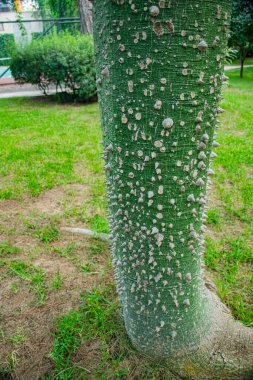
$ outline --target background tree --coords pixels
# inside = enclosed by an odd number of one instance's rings
[[[243,69],[245,60],[248,54],[253,47],[253,4],[252,0],[233,0],[232,5],[231,31],[230,45],[234,46],[239,50],[241,67],[240,73],[240,77],[243,78]]]
[[[87,0],[39,0],[40,9],[41,9],[43,14],[48,13],[52,16],[56,18],[71,17],[80,16],[80,30],[82,34],[92,34],[92,5],[91,1]],[[64,26],[59,26],[63,29],[69,28],[68,23]]]
[[[84,34],[92,34],[92,4],[90,0],[78,0],[79,7],[79,11],[81,24],[81,33]]]
[[[77,0],[43,0],[44,2],[41,6],[49,9],[51,16],[52,16],[56,18],[67,17],[73,17],[78,16],[78,5]],[[42,0],[40,0],[41,3]]]
[[[37,0],[38,8],[43,18],[58,18],[75,17],[79,17],[79,9],[77,0]],[[65,30],[77,32],[80,30],[78,24],[65,23],[63,24],[58,23],[57,28],[58,31]],[[45,29],[50,25],[44,24]]]
[[[251,330],[236,322],[214,293],[206,288],[203,275],[203,238],[206,196],[209,178],[214,173],[210,168],[210,159],[216,156],[212,149],[219,145],[214,140],[217,117],[222,111],[218,104],[222,82],[225,51],[227,42],[230,13],[230,1],[210,0],[163,0],[151,2],[118,0],[94,0],[94,31],[97,79],[102,119],[104,152],[113,257],[117,286],[127,333],[138,350],[158,360],[162,360],[179,375],[197,379],[231,379],[250,378],[253,374],[253,335]]]

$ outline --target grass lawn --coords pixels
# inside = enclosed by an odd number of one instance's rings
[[[62,232],[61,226],[87,227],[99,232],[108,232],[104,181],[101,156],[102,149],[98,105],[60,105],[43,98],[30,99],[12,99],[0,100],[0,286],[1,301],[0,320],[0,379],[44,380],[113,379],[176,379],[162,366],[149,363],[133,350],[124,332],[115,291],[108,244],[95,239]],[[231,309],[235,317],[253,327],[253,112],[253,69],[246,69],[243,81],[238,76],[238,71],[229,71],[230,85],[224,91],[224,101],[222,107],[227,111],[222,117],[222,126],[219,131],[218,140],[222,145],[216,151],[218,156],[213,165],[216,173],[212,190],[209,195],[205,260],[210,274],[216,284],[219,296]]]
[[[244,65],[253,65],[253,57],[247,57],[245,60]],[[240,65],[240,59],[237,59],[233,61],[230,65]]]

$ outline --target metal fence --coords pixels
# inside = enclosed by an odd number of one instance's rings
[[[1,21],[0,19],[0,24],[4,26],[6,24],[15,24],[16,28],[20,29],[20,40],[27,38],[28,35],[27,32],[28,29],[30,30],[29,36],[29,40],[36,38],[42,38],[46,35],[52,33],[57,33],[65,29],[73,31],[73,30],[77,31],[77,26],[80,22],[80,17],[68,17],[66,18],[51,18],[43,19],[15,20]],[[8,84],[14,84],[15,82],[11,74],[9,65],[10,57],[2,57],[0,60],[0,86]],[[31,26],[33,22],[38,24],[40,23],[41,27],[40,26],[41,31],[37,32],[32,32],[33,29],[31,27],[27,28],[27,25]],[[1,34],[2,37],[5,34]],[[21,29],[24,28],[24,31]],[[80,30],[79,26],[78,30]]]

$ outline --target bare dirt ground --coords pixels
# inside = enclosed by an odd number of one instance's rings
[[[0,202],[0,242],[8,242],[8,246],[18,247],[18,253],[2,252],[3,259],[0,263],[0,297],[1,301],[0,318],[0,369],[11,371],[14,379],[31,380],[36,380],[49,373],[52,368],[52,362],[49,357],[53,339],[53,329],[58,317],[78,306],[81,291],[92,289],[102,278],[105,274],[108,260],[108,252],[106,244],[102,244],[103,251],[92,256],[95,271],[83,270],[84,265],[91,259],[91,251],[94,240],[78,235],[73,235],[66,233],[60,234],[49,242],[42,241],[37,233],[45,221],[56,219],[58,227],[67,223],[64,214],[65,207],[80,207],[84,199],[89,198],[89,188],[85,185],[69,185],[48,190],[35,199],[26,199],[21,202],[13,200],[5,200]],[[13,272],[9,264],[13,260],[24,263],[30,268],[38,268],[43,274],[43,291],[45,295],[43,301],[38,302],[36,294],[36,282],[27,280],[26,276],[21,273]],[[57,278],[61,280],[59,287],[52,285]],[[34,230],[27,224],[27,220],[35,225]],[[0,379],[8,379],[5,375],[0,372]]]

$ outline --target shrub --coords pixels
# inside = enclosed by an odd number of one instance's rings
[[[239,54],[238,50],[235,49],[231,47],[229,47],[226,49],[225,62],[226,64],[230,64],[235,60],[238,58]]]
[[[32,39],[34,40],[40,38],[44,37],[43,36],[43,32],[33,32],[32,35]]]
[[[65,33],[61,33],[55,36],[49,36],[32,41],[29,45],[17,48],[12,55],[10,65],[12,74],[17,82],[21,84],[28,83],[38,85],[41,90],[46,94],[50,85],[55,85],[58,93],[64,99],[69,96],[82,100],[87,100],[96,94],[95,71],[93,49],[93,42],[91,36],[76,35],[72,35]]]

